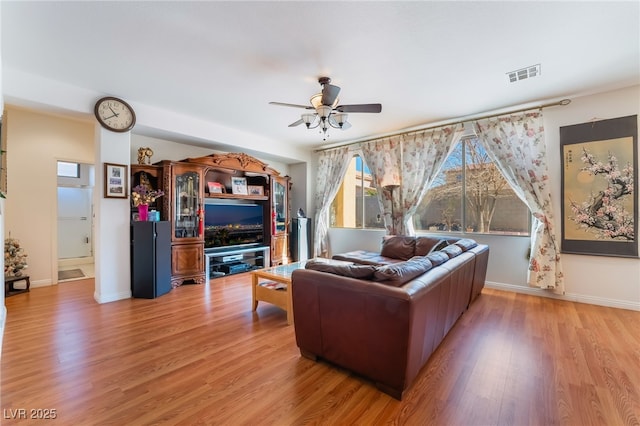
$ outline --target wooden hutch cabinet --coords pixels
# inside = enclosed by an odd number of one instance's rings
[[[290,180],[258,159],[242,153],[212,154],[212,155],[178,161],[161,161],[152,165],[131,165],[132,187],[143,182],[155,189],[162,189],[166,194],[155,202],[162,219],[171,222],[171,286],[176,287],[188,281],[199,284],[205,282],[206,277],[242,272],[250,269],[289,263],[289,237],[290,209],[289,202]],[[205,211],[212,204],[219,206],[251,205],[262,220],[262,224],[257,226],[260,243],[238,246],[231,242],[221,243],[208,237],[205,228]],[[241,258],[233,269],[227,259]]]
[[[176,287],[187,281],[192,281],[197,284],[204,283],[205,276],[204,269],[204,239],[202,233],[200,212],[203,204],[203,168],[197,165],[179,162],[164,161],[160,163],[163,169],[165,196],[162,203],[162,216],[171,221],[171,278],[172,286]]]
[[[259,160],[246,154],[240,153],[231,153],[227,154],[217,154],[185,160],[193,164],[201,164],[204,168],[204,185],[208,190],[208,184],[214,182],[224,187],[224,193],[206,192],[204,198],[224,200],[235,199],[263,204],[264,244],[270,246],[270,262],[271,266],[289,263],[289,249],[288,238],[290,218],[289,205],[289,192],[290,178],[286,176],[282,177],[278,172]],[[238,177],[246,179],[248,188],[258,189],[257,193],[248,190],[246,194],[233,193],[232,177]]]

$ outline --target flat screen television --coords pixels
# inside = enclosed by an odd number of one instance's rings
[[[204,209],[204,231],[205,249],[233,246],[252,245],[259,245],[263,243],[264,239],[263,214],[263,206],[255,204],[205,204]]]

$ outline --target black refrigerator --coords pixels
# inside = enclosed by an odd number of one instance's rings
[[[155,298],[167,293],[171,290],[171,230],[170,221],[148,222],[133,222],[131,226],[131,286],[132,296],[136,298]]]

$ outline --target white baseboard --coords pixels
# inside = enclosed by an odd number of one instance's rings
[[[54,285],[51,279],[46,279],[42,280],[35,280],[30,282],[30,288],[34,288],[50,286]]]
[[[546,290],[532,287],[526,287],[517,285],[493,282],[486,281],[484,285],[488,288],[526,294],[543,297],[588,304],[638,311],[640,311],[640,303],[631,302],[623,300],[604,298],[584,295],[569,293],[562,295],[558,295]]]
[[[133,298],[131,291],[124,291],[126,292],[114,293],[106,295],[100,295],[94,292],[94,300],[100,304],[112,302],[120,300]]]
[[[94,258],[95,257],[91,256],[89,257],[75,258],[63,259],[59,259],[58,262],[58,267],[63,267],[80,265],[85,264],[93,264],[94,262]]]

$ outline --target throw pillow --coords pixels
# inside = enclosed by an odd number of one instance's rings
[[[375,267],[375,270],[373,280],[386,284],[398,287],[424,273],[431,269],[432,265],[429,259],[422,257],[415,257],[406,261],[388,265]]]
[[[434,267],[444,263],[449,260],[449,256],[445,253],[441,251],[436,251],[426,256],[427,259],[429,259]]]
[[[452,258],[457,256],[461,254],[463,251],[460,247],[454,244],[452,244],[448,246],[439,251],[447,254],[449,258]]]
[[[427,236],[416,237],[415,248],[415,256],[425,256],[430,253],[432,249],[441,239],[433,237]]]
[[[404,260],[408,260],[414,256],[415,246],[415,237],[399,236],[395,236],[383,240],[381,251],[381,256]]]
[[[307,269],[319,271],[352,278],[365,279],[369,279],[373,278],[376,266],[370,265],[341,264],[343,265],[329,263],[325,261],[310,260],[306,262],[305,267]]]
[[[478,245],[476,241],[471,239],[464,238],[457,241],[454,244],[459,247],[464,251],[467,251],[477,246]]]
[[[448,246],[449,244],[447,240],[443,239],[442,239],[436,243],[431,249],[429,253],[429,254],[435,252],[439,251]]]

